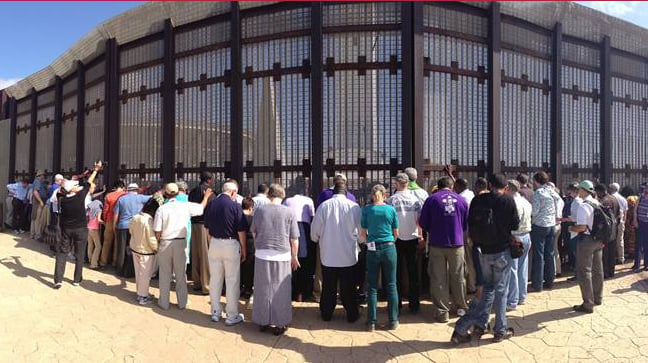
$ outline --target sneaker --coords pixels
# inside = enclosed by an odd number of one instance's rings
[[[526,301],[524,300],[519,300],[518,303],[518,305],[525,305],[526,303]]]
[[[399,321],[392,321],[394,322],[390,322],[388,326],[388,330],[397,330],[399,326]]]
[[[244,315],[241,313],[238,314],[231,318],[227,318],[225,321],[225,325],[228,326],[233,326],[243,322],[244,320]]]
[[[506,310],[508,312],[515,311],[517,310],[517,306],[511,306],[507,305]]]
[[[495,333],[494,335],[493,342],[496,343],[500,342],[506,339],[510,339],[514,334],[514,329],[512,328],[507,328],[505,332],[503,333]]]
[[[462,335],[455,331],[455,333],[454,331],[451,338],[451,342],[458,345],[459,344],[467,343],[471,341],[471,336],[466,334],[467,335]]]
[[[437,316],[437,322],[442,323],[447,323],[449,321],[449,317],[447,313],[442,313]]]
[[[75,281],[73,282],[72,283],[73,286],[78,286],[80,285],[80,281]]]
[[[466,313],[467,312],[463,309],[457,309],[457,316],[459,317],[463,317]]]
[[[367,323],[367,331],[370,332],[375,332],[375,324],[373,323]]]
[[[62,283],[60,282],[58,282],[54,284],[53,287],[55,289],[60,289],[62,287]]]
[[[213,312],[211,316],[211,321],[214,322],[219,322],[221,318],[221,312]]]
[[[152,301],[152,299],[148,296],[144,297],[138,296],[138,301],[139,305],[146,305],[151,303]]]

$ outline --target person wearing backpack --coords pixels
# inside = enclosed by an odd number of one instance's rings
[[[603,242],[597,238],[601,233],[600,228],[594,228],[602,224],[601,220],[605,219],[604,213],[598,202],[593,196],[595,192],[592,182],[587,179],[579,183],[579,196],[583,201],[576,206],[575,213],[575,225],[569,228],[570,232],[578,233],[577,242],[577,277],[583,300],[582,304],[573,306],[574,311],[592,314],[595,305],[600,305],[602,301],[603,279],[604,281],[602,254]]]
[[[468,217],[469,233],[475,245],[481,249],[480,262],[482,270],[484,284],[482,293],[478,302],[471,302],[468,312],[457,321],[451,340],[455,344],[466,343],[473,339],[480,339],[486,330],[491,309],[495,311],[494,342],[500,342],[513,336],[514,332],[512,328],[508,328],[506,316],[507,292],[511,271],[512,259],[510,246],[513,240],[512,231],[519,229],[520,220],[514,198],[504,193],[507,182],[506,176],[499,174],[490,177],[489,181],[491,189],[490,193],[480,194],[472,200]]]
[[[609,240],[602,242],[606,245],[603,250],[603,264],[604,278],[609,278],[614,277],[616,260],[616,241],[617,231],[621,215],[620,212],[620,206],[617,199],[613,195],[608,194],[606,185],[598,184],[595,187],[595,191],[597,195],[597,199],[601,205],[602,208],[605,209],[607,214],[612,217],[613,221],[612,235],[609,236]]]

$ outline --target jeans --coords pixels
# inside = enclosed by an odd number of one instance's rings
[[[528,271],[528,257],[531,244],[530,235],[527,233],[516,237],[522,244],[523,250],[523,254],[521,257],[512,260],[510,281],[508,287],[508,294],[507,305],[511,307],[517,307],[518,303],[526,300],[527,293]]]
[[[635,246],[635,256],[633,269],[637,270],[641,268],[641,260],[642,254],[644,261],[644,268],[648,268],[648,222],[640,222],[637,231],[637,236]]]
[[[68,229],[63,228],[61,232],[65,246],[64,246],[56,252],[55,262],[54,283],[62,283],[65,270],[67,257],[72,245],[75,247],[76,255],[74,278],[74,282],[82,282],[82,272],[87,245],[88,231],[87,227],[80,228]]]
[[[388,315],[390,323],[398,321],[398,294],[396,286],[396,276],[397,254],[396,248],[393,242],[376,242],[376,251],[367,251],[367,259],[366,263],[367,269],[367,277],[369,284],[367,319],[368,323],[376,323],[376,309],[377,301],[378,279],[379,270],[382,270],[382,281],[388,301]]]
[[[400,265],[404,262],[407,271],[408,287],[408,295],[409,309],[412,311],[418,311],[420,303],[420,291],[417,267],[416,255],[417,253],[418,239],[410,240],[402,240],[398,239],[396,242],[397,256],[397,287],[399,299],[398,300],[399,309],[401,308],[403,295],[402,292],[402,284],[405,277],[403,275],[403,266]]]
[[[321,296],[319,307],[323,321],[330,321],[337,303],[337,298],[338,282],[340,289],[340,299],[345,309],[346,313],[347,321],[354,322],[359,318],[359,310],[356,292],[356,287],[355,274],[357,270],[357,265],[346,267],[328,267],[321,264],[322,280]]]
[[[543,280],[546,288],[551,288],[555,277],[554,242],[555,230],[555,226],[547,227],[541,227],[536,225],[532,225],[531,238],[533,251],[532,266],[532,288],[538,291],[542,290],[543,286]]]
[[[220,300],[223,284],[225,281],[226,289],[226,312],[227,318],[232,319],[238,315],[238,305],[240,294],[240,245],[239,241],[232,239],[219,239],[211,238],[209,244],[209,253],[208,251],[210,279],[209,289],[212,312],[220,315],[222,308]]]
[[[476,303],[471,303],[468,312],[456,322],[455,331],[464,336],[473,325],[485,330],[487,326],[491,309],[495,311],[495,325],[494,332],[502,334],[506,332],[507,327],[506,312],[506,298],[507,288],[509,281],[512,261],[509,248],[502,252],[494,254],[482,254],[480,258],[483,275],[484,283],[481,299]]]
[[[602,257],[602,248],[601,243],[593,240],[590,236],[581,234],[578,238],[577,245],[577,272],[578,280],[583,300],[583,305],[587,308],[593,308],[594,304],[602,302],[603,279],[604,280]]]

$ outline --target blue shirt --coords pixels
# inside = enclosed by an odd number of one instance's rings
[[[439,247],[459,247],[463,246],[464,239],[463,234],[467,227],[468,213],[468,205],[464,198],[457,194],[446,189],[443,189],[431,195],[424,204],[420,214],[419,223],[422,229],[428,232],[428,242],[430,246]]]
[[[368,230],[367,242],[385,242],[394,241],[394,237],[392,230],[398,228],[398,220],[395,208],[390,205],[368,205],[362,208],[361,223],[361,227]]]
[[[209,235],[214,238],[221,239],[233,239],[238,240],[238,232],[244,231],[248,231],[248,224],[243,212],[241,205],[234,201],[226,194],[221,194],[209,202],[204,212],[204,225],[209,231]]]
[[[119,229],[128,229],[131,219],[141,211],[144,205],[151,197],[138,194],[135,192],[129,192],[120,198],[114,208],[114,214],[119,216],[116,228]]]
[[[34,181],[33,186],[33,190],[38,192],[41,199],[44,203],[47,196],[47,190],[43,182],[36,178]]]

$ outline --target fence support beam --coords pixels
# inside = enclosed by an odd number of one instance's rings
[[[562,118],[562,83],[561,79],[562,75],[562,26],[560,22],[554,25],[552,41],[552,54],[551,107],[551,167],[552,179],[559,188],[563,188],[562,165],[562,129],[563,125]]]
[[[323,34],[322,11],[322,2],[313,2],[311,10],[311,53],[310,57],[311,69],[310,81],[311,91],[311,127],[312,149],[311,153],[312,157],[312,164],[311,187],[310,194],[315,199],[319,192],[324,188],[323,183],[324,172],[323,171],[323,83],[322,58]]]
[[[77,106],[76,119],[77,123],[76,140],[76,171],[83,171],[85,154],[85,69],[83,64],[81,61],[77,61],[76,71],[77,69]]]
[[[13,183],[15,179],[16,159],[16,139],[17,117],[17,104],[16,100],[13,96],[9,101],[10,132],[9,139],[9,159],[8,166],[9,170],[7,183]]]
[[[61,167],[62,139],[62,117],[63,109],[62,111],[63,95],[63,80],[58,76],[56,76],[55,85],[55,94],[54,117],[54,133],[52,161],[52,172],[55,174],[60,172]]]
[[[30,137],[29,160],[29,178],[33,177],[35,173],[36,150],[37,134],[37,126],[36,128],[37,120],[38,94],[34,88],[32,88],[31,93],[31,120]]]
[[[599,181],[603,183],[610,183],[612,176],[612,152],[611,145],[612,141],[611,122],[612,95],[611,84],[610,44],[610,39],[607,35],[602,38],[600,53],[601,76],[600,74],[601,92],[600,117],[600,170]]]
[[[163,106],[163,134],[162,177],[165,182],[171,182],[175,180],[175,95],[175,64],[174,59],[175,47],[174,28],[171,19],[166,19],[164,25],[164,79],[162,92]]]
[[[490,174],[501,173],[501,137],[500,133],[501,119],[501,22],[500,3],[494,2],[490,5],[488,21],[488,112],[488,170]]]
[[[238,2],[232,0],[231,4],[231,21],[230,19],[231,33],[231,115],[230,138],[231,136],[231,168],[229,177],[234,179],[241,183],[243,179],[243,112],[242,114],[243,101],[241,77],[242,57],[241,24],[241,19],[240,8]]]
[[[110,186],[114,181],[118,179],[119,157],[119,102],[118,98],[119,94],[119,62],[118,49],[116,39],[112,38],[106,40],[105,61],[105,74],[104,79],[105,91],[104,114],[104,157],[109,162],[104,172],[105,178],[105,185]]]

